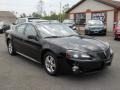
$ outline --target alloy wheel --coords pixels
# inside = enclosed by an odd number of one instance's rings
[[[48,72],[50,73],[54,73],[56,70],[56,65],[54,57],[50,56],[46,56],[45,61],[45,66]]]

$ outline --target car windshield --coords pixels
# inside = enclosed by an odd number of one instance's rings
[[[67,36],[76,35],[74,36],[79,35],[70,28],[65,25],[61,24],[44,24],[40,25],[42,24],[37,24],[38,30],[39,28],[40,33],[42,36],[43,37],[54,37],[54,36],[58,37],[62,37]]]
[[[50,23],[61,23],[59,21],[55,20],[50,20]]]
[[[94,25],[103,25],[103,22],[99,20],[90,20],[89,22],[88,20],[88,25],[91,25],[89,26]]]
[[[73,25],[74,21],[72,20],[64,20],[63,23],[69,24],[70,23],[71,24],[72,23]]]

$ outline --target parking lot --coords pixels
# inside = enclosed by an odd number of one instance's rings
[[[113,61],[112,66],[102,71],[94,73],[88,74],[64,74],[56,77],[52,77],[47,74],[46,73],[40,64],[36,63],[25,58],[19,55],[15,56],[11,56],[8,54],[5,42],[5,39],[3,34],[0,34],[0,90],[120,90],[120,41],[114,41],[112,33],[106,36],[96,36],[96,38],[109,42],[115,54],[114,57]]]

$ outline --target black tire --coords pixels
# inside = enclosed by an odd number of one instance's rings
[[[9,40],[8,43],[8,50],[9,54],[13,56],[16,55],[16,52],[13,46],[13,44],[11,40]]]
[[[61,66],[60,65],[61,65],[59,60],[56,58],[55,54],[52,53],[50,52],[48,52],[44,55],[44,66],[47,73],[52,76],[55,76],[60,74],[60,69],[61,69]],[[49,60],[51,59],[53,59],[52,63]],[[48,60],[48,59],[50,59]],[[49,62],[48,62],[49,61]],[[53,64],[53,65],[52,64]],[[50,66],[51,65],[51,66]],[[53,66],[53,67],[52,66]],[[54,67],[55,66],[55,67]],[[51,68],[52,68],[52,69]],[[50,69],[51,69],[51,70]],[[52,70],[53,69],[53,70]]]

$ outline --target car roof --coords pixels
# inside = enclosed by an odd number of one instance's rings
[[[28,24],[39,25],[37,24],[41,25],[45,25],[46,24],[46,25],[57,24],[61,24],[62,26],[62,23],[41,23],[32,22],[29,22],[25,23],[21,23],[24,24]]]

